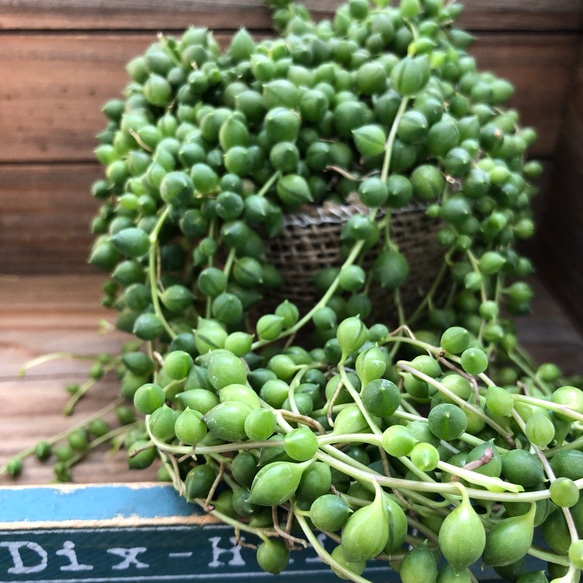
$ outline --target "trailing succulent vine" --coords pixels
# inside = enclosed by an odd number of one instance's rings
[[[271,0],[278,37],[259,41],[241,29],[223,51],[207,28],[189,28],[180,39],[164,36],[126,66],[131,80],[120,99],[109,101],[102,109],[108,121],[95,154],[105,168],[105,177],[94,184],[91,193],[103,203],[91,226],[96,238],[89,262],[110,274],[102,304],[118,312],[115,327],[134,335],[118,356],[98,355],[85,385],[68,387],[72,395],[67,411],[106,373],[118,371],[122,396],[104,412],[10,460],[3,470],[16,476],[26,455],[56,459],[56,478],[69,481],[71,466],[103,441],[127,448],[130,467],[144,468],[161,459],[159,478],[170,481],[183,496],[241,532],[258,536],[257,559],[263,569],[277,574],[286,567],[291,549],[309,544],[340,577],[362,583],[367,560],[386,559],[405,583],[476,581],[469,568],[480,560],[511,582],[577,581],[583,564],[583,392],[552,363],[535,367],[517,343],[509,314],[527,314],[532,291],[523,279],[534,271],[529,260],[517,253],[516,242],[534,233],[530,204],[542,165],[525,157],[536,131],[521,125],[517,112],[504,106],[514,91],[511,84],[479,69],[467,50],[474,38],[454,26],[462,6],[440,0],[402,0],[397,8],[384,1],[352,0],[340,6],[331,21],[314,22],[306,9],[287,0]],[[313,279],[321,298],[304,314],[288,300],[267,311],[267,299],[284,281],[266,257],[265,242],[279,234],[285,215],[307,204],[342,203],[357,196],[365,212],[353,215],[343,226],[338,242],[344,263],[325,269]],[[391,212],[413,205],[441,224],[435,244],[443,249],[443,265],[414,310],[406,314],[399,288],[413,274],[391,235]],[[523,573],[526,554],[547,562],[547,571]],[[115,408],[121,425],[112,430],[101,417]],[[323,531],[338,544],[330,554],[316,536]],[[375,285],[392,300],[370,299]],[[549,546],[532,544],[536,531]]]

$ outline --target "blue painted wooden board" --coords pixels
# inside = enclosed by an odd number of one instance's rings
[[[0,582],[75,583],[138,582],[160,583],[207,580],[216,583],[237,581],[242,579],[291,583],[337,583],[341,582],[311,549],[292,552],[289,567],[276,577],[261,570],[257,564],[254,550],[237,544],[232,528],[218,522],[181,498],[170,485],[152,484],[75,485],[0,487]],[[373,582],[396,583],[401,580],[384,561],[370,561],[364,576]],[[472,570],[481,582],[502,581],[491,568],[482,570],[477,563]],[[528,570],[543,569],[543,564],[529,559]],[[320,539],[329,551],[337,544],[324,537]],[[242,540],[252,543],[259,542],[253,536],[244,536]]]
[[[245,579],[276,580],[275,576],[264,572],[257,565],[254,550],[236,545],[232,527],[209,521],[208,517],[179,497],[171,486],[148,484],[144,485],[57,486],[0,488],[0,582],[63,582],[90,583],[134,581],[155,582],[207,580],[217,582]],[[291,583],[310,580],[326,583],[340,581],[311,549],[292,552],[290,566],[276,579]],[[399,581],[397,577],[385,563],[372,561],[365,574],[372,581]],[[328,541],[326,545],[332,549],[335,543]],[[247,542],[257,542],[251,537],[246,537]]]

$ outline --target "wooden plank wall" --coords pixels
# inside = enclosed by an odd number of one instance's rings
[[[574,82],[565,110],[556,157],[557,159],[540,215],[540,235],[536,252],[543,276],[572,317],[572,321],[583,332],[583,304],[581,300],[583,293],[583,38],[579,46],[579,66],[572,76]]]
[[[93,159],[94,136],[105,124],[99,108],[107,99],[117,96],[127,80],[124,65],[132,57],[143,52],[158,31],[178,34],[190,24],[210,27],[226,43],[235,26],[245,26],[259,37],[270,33],[270,13],[260,0],[27,0],[0,0],[0,261],[0,273],[23,274],[93,273],[86,261],[91,241],[87,226],[96,206],[89,193],[89,186],[102,172]],[[490,70],[512,81],[517,88],[513,103],[521,112],[524,124],[534,126],[541,136],[532,153],[553,168],[561,124],[578,61],[583,15],[580,0],[467,0],[461,25],[479,36],[473,50],[481,69]],[[307,5],[320,17],[329,16],[339,0],[308,0]]]

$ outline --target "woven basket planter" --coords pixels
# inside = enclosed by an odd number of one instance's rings
[[[341,266],[341,230],[344,223],[353,215],[367,213],[368,209],[356,200],[342,205],[329,202],[320,207],[305,206],[298,212],[285,215],[283,229],[276,237],[265,242],[267,258],[279,271],[284,281],[283,287],[270,293],[266,300],[275,304],[287,299],[296,304],[301,311],[309,310],[321,296],[309,280],[324,268]],[[401,297],[406,314],[413,312],[433,283],[440,269],[445,251],[436,241],[436,234],[443,224],[426,216],[426,206],[411,205],[392,211],[390,226],[391,237],[409,263],[409,275],[401,290]],[[375,315],[385,322],[396,322],[396,311],[393,300],[393,293],[373,285],[369,291]],[[371,266],[381,248],[379,244],[368,251],[363,265],[365,269]]]

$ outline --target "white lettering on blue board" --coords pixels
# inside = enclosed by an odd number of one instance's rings
[[[137,555],[147,551],[147,547],[136,547],[132,548],[115,548],[107,549],[107,553],[108,553],[122,557],[124,560],[118,564],[112,566],[112,569],[117,570],[124,570],[129,569],[132,565],[139,569],[144,569],[149,567],[149,565],[138,560]]]
[[[241,556],[241,547],[237,543],[237,539],[234,537],[229,537],[229,540],[232,546],[228,549],[225,549],[218,546],[223,537],[210,537],[209,540],[212,546],[213,559],[208,565],[209,567],[214,568],[224,566],[225,562],[219,561],[219,557],[224,554],[229,554],[233,557],[226,563],[230,566],[245,566],[245,562]]]
[[[72,541],[65,541],[63,544],[63,548],[57,551],[56,550],[56,555],[65,557],[69,560],[69,564],[60,567],[60,571],[73,571],[73,572],[94,570],[94,568],[92,565],[80,564],[78,562],[76,553],[74,549],[75,545]]]
[[[48,562],[48,554],[41,546],[34,542],[28,541],[9,541],[5,542],[0,542],[0,547],[4,547],[9,550],[13,563],[13,567],[8,568],[8,573],[20,575],[25,574],[37,573],[46,569]],[[25,566],[21,554],[21,550],[23,547],[38,555],[39,562],[32,565]]]

